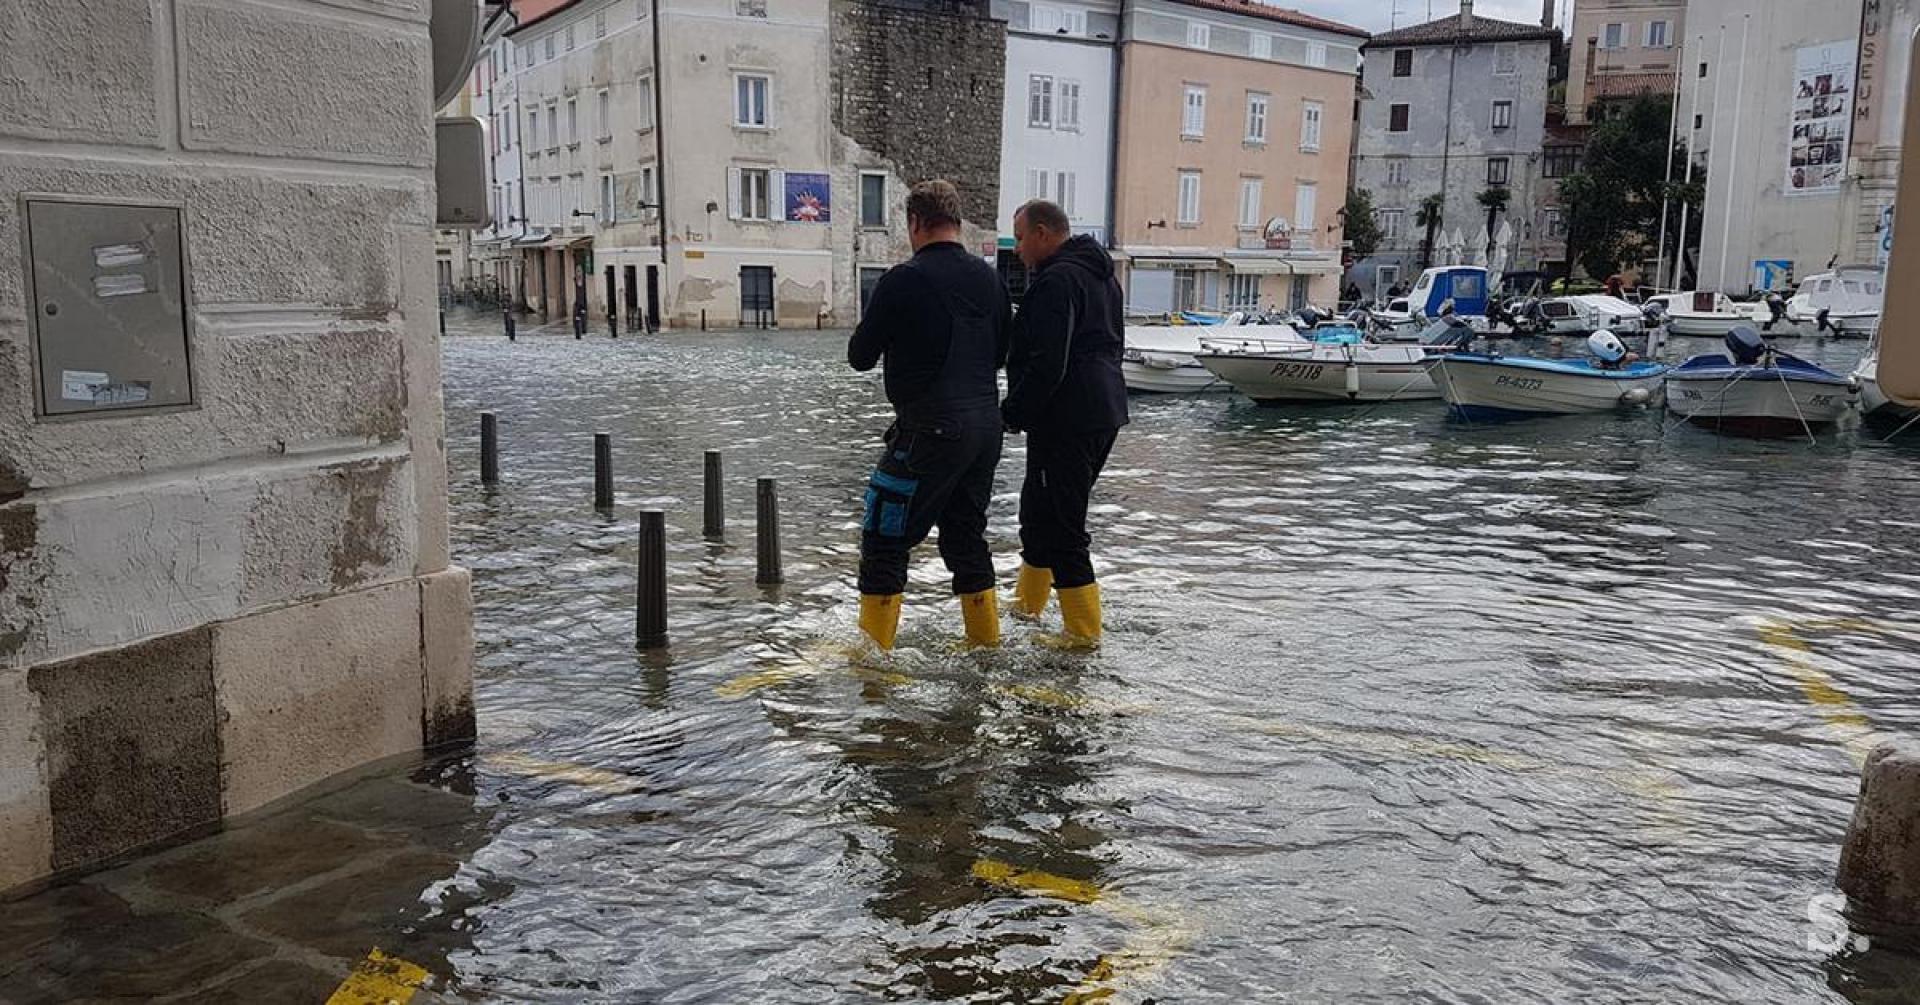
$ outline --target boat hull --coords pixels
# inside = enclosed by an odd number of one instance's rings
[[[1723,337],[1737,327],[1746,326],[1757,326],[1753,320],[1743,316],[1676,314],[1668,315],[1667,324],[1669,332],[1674,335],[1701,337]]]
[[[1848,383],[1799,378],[1776,371],[1759,371],[1735,382],[1730,375],[1683,375],[1677,372],[1666,377],[1667,409],[1696,425],[1736,435],[1760,437],[1795,436],[1834,427],[1855,406],[1856,390]]]
[[[1439,398],[1439,391],[1427,371],[1427,361],[1410,351],[1361,353],[1350,356],[1331,346],[1334,351],[1248,355],[1204,355],[1198,358],[1209,371],[1232,385],[1234,389],[1262,404],[1286,404],[1320,402],[1369,402]]]
[[[1552,415],[1603,413],[1658,403],[1662,392],[1664,368],[1641,374],[1611,374],[1598,370],[1582,373],[1495,359],[1442,357],[1433,365],[1432,376],[1453,415],[1475,422]]]
[[[1172,366],[1159,366],[1128,361],[1122,363],[1122,374],[1128,390],[1135,393],[1156,394],[1230,393],[1232,386],[1209,371],[1189,356],[1186,361]]]
[[[1877,352],[1864,357],[1853,373],[1853,377],[1859,388],[1859,400],[1863,417],[1903,423],[1920,414],[1920,409],[1893,401],[1877,384]]]
[[[1779,337],[1813,337],[1862,338],[1869,337],[1879,322],[1879,315],[1875,313],[1848,314],[1844,315],[1828,314],[1824,328],[1818,317],[1799,317],[1790,313],[1770,328],[1762,324],[1759,329],[1763,335]]]

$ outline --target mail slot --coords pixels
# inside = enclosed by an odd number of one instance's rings
[[[90,201],[35,195],[22,198],[40,414],[47,417],[110,413],[194,404],[189,339],[191,313],[185,289],[185,240],[182,210],[177,206]]]

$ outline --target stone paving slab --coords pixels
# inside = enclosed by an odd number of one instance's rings
[[[235,933],[216,919],[182,910],[138,915],[116,896],[82,885],[60,899],[65,909],[37,910],[32,901],[8,905],[7,972],[0,976],[0,1001],[21,1004],[86,1000],[146,1000],[200,984],[238,966],[273,954],[271,944]]]
[[[216,906],[262,895],[346,866],[374,854],[393,851],[403,844],[399,836],[375,833],[302,814],[288,814],[242,830],[230,831],[207,839],[145,867],[125,870],[112,881],[141,881],[154,890],[190,902]]]

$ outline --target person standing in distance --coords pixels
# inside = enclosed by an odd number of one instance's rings
[[[1121,366],[1124,343],[1124,299],[1109,254],[1090,236],[1072,236],[1067,215],[1054,203],[1035,199],[1019,209],[1014,218],[1015,249],[1031,276],[1016,322],[1008,365],[1009,391],[1001,409],[1007,429],[1027,434],[1028,453],[1019,514],[1023,561],[1016,588],[1015,615],[1035,619],[1043,612],[1051,589],[1058,592],[1067,644],[1096,646],[1101,638],[1101,598],[1090,555],[1087,511],[1093,487],[1129,414]]]
[[[934,180],[915,185],[905,204],[913,258],[887,271],[876,284],[848,348],[849,364],[865,373],[884,359],[884,386],[896,415],[866,494],[859,574],[861,631],[882,650],[893,648],[912,549],[937,526],[939,551],[953,578],[953,592],[960,598],[968,645],[997,646],[1000,630],[991,553],[985,538],[988,506],[1003,439],[997,378],[1008,352],[1011,317],[1006,291],[994,269],[962,246],[960,195],[950,181]]]

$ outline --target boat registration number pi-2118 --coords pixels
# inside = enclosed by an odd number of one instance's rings
[[[1500,386],[1509,386],[1521,390],[1540,390],[1544,383],[1542,379],[1526,378],[1515,378],[1504,376],[1497,376],[1495,383]]]
[[[1317,380],[1325,368],[1325,364],[1296,363],[1283,363],[1276,363],[1271,370],[1271,376],[1287,378],[1295,378],[1307,380]]]

